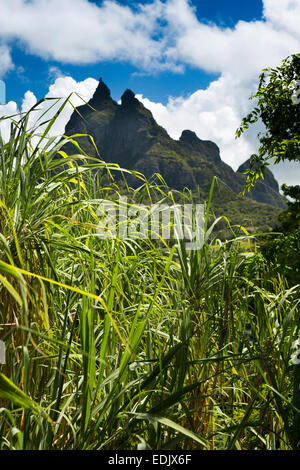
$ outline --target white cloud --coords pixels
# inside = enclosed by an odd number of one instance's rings
[[[152,113],[159,124],[166,128],[171,136],[176,139],[180,137],[182,130],[187,129],[193,130],[201,140],[211,140],[219,146],[222,160],[229,164],[235,170],[254,153],[257,153],[259,143],[256,135],[263,130],[262,124],[257,123],[248,129],[239,139],[235,139],[235,132],[241,122],[242,117],[246,115],[254,103],[248,101],[247,97],[255,90],[256,80],[244,82],[233,81],[231,76],[226,75],[211,83],[207,90],[200,90],[192,94],[187,98],[169,98],[167,105],[153,102],[141,95],[136,95]],[[292,185],[300,184],[300,162],[283,162],[275,165],[271,164],[270,168],[280,185],[284,183]]]
[[[14,68],[14,64],[13,64],[11,56],[9,47],[6,45],[0,45],[0,78],[4,77],[6,73],[10,70]],[[1,32],[0,35],[1,37]]]
[[[75,107],[82,105],[91,99],[98,84],[98,81],[92,78],[87,78],[85,81],[77,82],[71,77],[59,77],[50,87],[48,92],[45,98],[61,98],[65,99],[69,97],[71,104],[67,104],[59,116],[51,130],[51,135],[60,135],[64,133],[66,123],[68,122]],[[45,109],[53,103],[50,101],[42,104],[42,108]],[[54,106],[55,112],[61,105],[63,101],[62,100]]]
[[[0,39],[8,44],[12,40],[16,39],[30,52],[46,59],[50,59],[65,63],[82,64],[95,63],[101,61],[124,61],[132,63],[142,70],[153,71],[168,69],[182,72],[186,64],[210,71],[224,73],[233,73],[245,78],[250,73],[257,73],[264,66],[278,64],[278,60],[299,49],[300,33],[300,8],[298,0],[264,0],[264,9],[265,21],[248,22],[239,21],[233,29],[218,27],[212,24],[204,24],[198,21],[195,10],[188,0],[154,0],[149,4],[140,3],[136,9],[112,0],[104,0],[100,5],[83,0],[0,0],[1,9],[0,24]],[[6,49],[5,68],[9,67],[9,56]]]
[[[16,39],[31,52],[44,58],[68,63],[83,64],[107,60],[114,61],[127,61],[137,66],[140,71],[155,71],[167,69],[182,72],[187,65],[220,74],[220,78],[212,83],[206,90],[199,90],[188,97],[169,98],[167,105],[152,102],[145,97],[141,97],[144,103],[153,113],[158,122],[168,130],[172,137],[178,138],[184,128],[193,129],[201,139],[213,140],[220,146],[222,158],[235,169],[253,153],[257,151],[258,145],[256,137],[257,127],[249,130],[239,139],[235,141],[235,131],[244,115],[254,106],[248,99],[256,88],[259,74],[263,67],[279,66],[283,58],[300,51],[300,0],[264,0],[264,21],[239,21],[234,28],[220,28],[215,25],[201,23],[197,18],[195,9],[188,0],[155,0],[148,4],[141,4],[135,9],[110,0],[103,1],[100,5],[84,0],[0,0],[1,7],[0,28],[0,39],[9,45],[10,41]],[[62,77],[59,68],[49,71],[56,80],[49,90],[48,97],[59,96],[66,97],[72,90],[84,95],[89,99],[98,83],[92,79],[77,83],[70,77]],[[73,109],[68,105],[52,131],[61,133]],[[299,170],[285,170],[286,166],[275,169],[277,176],[284,175],[288,178],[299,177]],[[11,66],[9,50],[6,44],[0,64],[5,72]],[[29,103],[34,97],[28,94],[24,103]],[[74,105],[80,104],[74,95]]]
[[[190,129],[196,132],[201,139],[214,141],[220,146],[222,159],[235,169],[257,150],[257,142],[256,135],[259,129],[255,128],[251,129],[250,134],[237,140],[233,138],[235,130],[240,123],[240,115],[246,112],[247,102],[244,98],[244,90],[241,86],[238,90],[237,83],[232,83],[225,76],[210,84],[207,90],[199,90],[187,98],[169,98],[167,105],[153,102],[141,95],[136,96],[147,108],[151,110],[157,122],[165,127],[173,138],[178,139],[183,129]],[[95,79],[89,78],[81,82],[76,82],[72,77],[59,77],[51,86],[45,98],[56,98],[61,97],[61,99],[53,108],[50,115],[52,116],[66,98],[72,93],[71,100],[73,106],[79,106],[92,97],[98,83]],[[280,184],[299,184],[299,164],[295,163],[285,164],[270,167]],[[51,130],[50,136],[62,135],[73,111],[73,107],[68,103]],[[23,100],[21,111],[26,112],[37,102],[36,97],[32,92],[27,91]],[[16,103],[11,101],[6,105],[0,107],[0,117],[14,115],[18,112]],[[34,115],[35,119],[31,119],[31,126],[55,101],[50,100],[39,105],[38,110]],[[9,135],[9,121],[2,121],[0,127],[3,137],[7,139]],[[233,100],[231,89],[235,89],[235,95]],[[251,88],[251,84],[247,85]]]
[[[53,81],[54,79],[54,81],[58,78],[64,77],[65,75],[60,69],[59,67],[55,66],[50,66],[48,72],[48,77]]]
[[[248,103],[245,99],[245,85],[233,80],[231,76],[226,75],[211,83],[209,87],[205,90],[200,90],[194,93],[187,98],[169,98],[168,102],[165,106],[160,103],[154,103],[140,95],[138,97],[148,109],[152,111],[154,117],[158,123],[165,127],[173,138],[177,139],[180,137],[182,130],[187,129],[194,130],[200,139],[214,141],[221,148],[221,156],[224,161],[229,164],[235,169],[249,157],[256,150],[255,143],[255,135],[253,129],[251,138],[244,136],[235,141],[235,131],[238,127],[241,121],[241,116],[247,112]],[[247,82],[247,85],[250,91],[254,84]]]
[[[18,113],[17,105],[15,102],[11,101],[4,105],[0,105],[0,129],[1,135],[4,140],[8,140],[10,133],[10,126],[11,124],[9,119],[5,119],[1,120],[1,118],[8,117],[16,116]]]
[[[31,115],[29,126],[35,126],[41,117],[47,110],[51,109],[43,118],[43,120],[51,118],[62,105],[65,99],[69,98],[70,103],[66,105],[55,122],[48,136],[58,136],[64,133],[66,123],[68,122],[75,107],[79,106],[90,100],[98,84],[97,80],[90,78],[80,82],[76,82],[72,77],[58,77],[50,87],[48,92],[45,97],[49,99],[41,103]],[[31,91],[27,91],[22,102],[21,110],[22,114],[26,112],[37,103],[37,99]],[[18,114],[17,104],[11,100],[7,105],[0,105],[0,116],[11,116]],[[9,120],[5,120],[0,123],[0,129],[4,139],[8,138],[10,125]]]
[[[126,61],[148,70],[171,68],[176,70],[176,65],[167,61],[164,55],[165,39],[158,37],[161,28],[159,24],[164,4],[157,0],[152,5],[141,5],[139,9],[134,10],[129,7],[110,0],[106,0],[99,6],[86,0],[34,0],[30,1],[22,0],[0,0],[1,6],[0,29],[0,37],[7,41],[17,39],[26,46],[29,52],[36,54],[46,59],[53,59],[61,62],[81,64],[94,63],[105,60],[113,60]]]
[[[298,0],[264,0],[264,15],[267,21],[278,31],[285,31],[293,35],[299,40],[300,36],[300,30],[299,26],[300,22],[300,4]]]
[[[187,98],[169,98],[166,106],[142,98],[143,102],[153,113],[158,122],[165,127],[174,138],[178,138],[182,130],[188,128],[194,130],[200,138],[214,141],[220,146],[222,159],[235,169],[253,153],[257,152],[258,147],[257,132],[263,129],[261,125],[252,126],[240,139],[235,140],[235,132],[242,119],[254,106],[248,99],[256,89],[259,74],[263,68],[278,66],[286,56],[300,51],[300,2],[291,0],[264,0],[264,12],[265,20],[252,22],[239,21],[233,29],[221,28],[211,24],[203,24],[198,21],[195,10],[186,0],[169,0],[166,4],[166,16],[169,22],[169,47],[167,55],[170,60],[191,65],[207,71],[221,73],[220,78],[212,83],[206,90],[199,90]],[[293,184],[300,179],[300,169],[297,163],[285,164],[271,167],[280,183],[288,181]]]
[[[263,67],[275,65],[285,57],[299,50],[300,40],[300,28],[296,29],[294,25],[300,22],[299,5],[288,11],[288,0],[265,0],[265,7],[266,21],[259,21],[251,22],[239,21],[234,28],[221,28],[211,24],[205,24],[198,21],[195,11],[186,0],[169,0],[166,4],[165,16],[168,20],[169,48],[167,52],[168,58],[178,62],[191,65],[210,72],[229,73],[240,78],[246,79],[250,75],[257,74]],[[288,13],[285,19],[285,10],[281,18],[283,26],[277,22],[277,10],[268,4],[274,4],[285,4]]]
[[[35,96],[31,91],[27,91],[22,102],[22,112],[26,113],[27,112],[36,104],[37,100]]]

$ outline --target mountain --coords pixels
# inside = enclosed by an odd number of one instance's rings
[[[243,173],[249,166],[249,160],[240,166],[237,172],[221,160],[219,147],[213,142],[201,139],[193,132],[189,130],[183,130],[179,140],[172,139],[164,128],[158,125],[150,111],[137,99],[132,91],[127,89],[122,96],[120,104],[113,100],[109,89],[105,83],[100,79],[97,89],[89,103],[79,107],[73,113],[65,129],[65,134],[70,136],[74,134],[87,134],[92,136],[102,159],[108,162],[117,163],[123,168],[137,170],[149,178],[156,173],[161,173],[169,187],[180,190],[186,187],[194,191],[198,186],[205,194],[209,189],[213,176],[217,176],[225,188],[236,195],[242,190],[246,178]],[[270,205],[284,210],[286,204],[285,198],[279,194],[279,186],[271,172],[267,170],[265,180],[260,179],[251,192],[247,193],[247,197],[257,202]],[[86,137],[79,137],[78,141],[80,146],[91,156],[96,158],[97,154],[90,139]],[[71,144],[67,144],[65,151],[74,152]]]

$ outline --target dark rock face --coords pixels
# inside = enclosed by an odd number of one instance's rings
[[[92,98],[89,103],[92,107],[96,108],[104,102],[111,99],[111,95],[110,90],[103,81],[102,78],[100,78],[98,86]]]
[[[66,127],[65,134],[70,135],[78,133],[92,135],[102,159],[112,163],[117,163],[123,168],[137,170],[149,178],[155,173],[160,173],[171,188],[180,190],[186,187],[192,190],[199,187],[205,191],[209,189],[213,176],[218,176],[234,193],[239,193],[243,188],[245,177],[242,173],[249,167],[249,160],[239,167],[238,172],[234,172],[232,168],[221,160],[220,151],[217,145],[210,141],[202,140],[193,132],[185,129],[178,141],[171,138],[163,127],[158,125],[154,119],[151,112],[145,108],[143,104],[136,99],[134,93],[127,89],[122,96],[120,106],[111,97],[110,90],[100,78],[99,84],[89,104],[77,108],[79,113],[74,111]],[[266,179],[259,182],[247,196],[256,201],[270,204],[280,208],[285,208],[285,199],[279,194],[278,183],[268,169]],[[92,157],[98,157],[89,138],[82,137],[78,139],[79,145]],[[70,153],[74,152],[74,147],[70,143],[63,149]]]
[[[204,141],[198,138],[195,132],[188,130],[184,130],[181,135],[179,141],[183,147],[187,149],[191,152],[207,157],[209,161],[211,161],[216,164],[221,163],[220,152],[219,148],[214,142],[208,141]]]
[[[128,110],[133,110],[137,108],[139,104],[139,102],[135,97],[135,95],[131,90],[127,89],[124,93],[121,98],[121,103],[122,107]]]

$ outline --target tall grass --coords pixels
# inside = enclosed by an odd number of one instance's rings
[[[230,240],[221,243],[209,223],[211,194],[207,204],[204,239],[198,250],[189,251],[179,238],[172,243],[147,239],[101,239],[96,229],[101,222],[96,210],[103,199],[116,200],[126,190],[129,207],[137,202],[173,201],[176,196],[165,185],[154,186],[137,173],[142,185],[134,190],[114,179],[114,174],[122,172],[119,167],[90,159],[76,143],[76,136],[56,140],[46,138],[55,118],[47,120],[41,135],[39,127],[30,128],[28,114],[14,121],[9,142],[0,141],[0,339],[6,343],[6,364],[0,366],[0,449],[269,449],[299,449],[299,366],[291,363],[293,346],[299,335],[299,286],[287,289],[285,279],[279,274],[270,280],[267,266],[256,247],[255,238],[228,223],[232,236]],[[62,147],[71,140],[77,147],[77,155],[66,155]]]

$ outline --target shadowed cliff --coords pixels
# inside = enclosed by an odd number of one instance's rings
[[[213,176],[218,177],[224,184],[229,189],[238,194],[243,188],[245,177],[243,173],[249,167],[249,160],[240,166],[237,172],[221,160],[219,147],[214,143],[206,140],[201,140],[194,132],[184,129],[179,140],[175,140],[170,137],[165,129],[157,124],[150,111],[137,99],[132,91],[127,89],[122,96],[120,105],[111,98],[110,90],[100,78],[98,86],[92,98],[88,104],[77,108],[78,112],[74,111],[66,127],[66,135],[79,134],[88,134],[93,137],[101,158],[108,162],[118,163],[122,168],[137,170],[149,178],[156,173],[161,173],[170,188],[181,190],[186,187],[194,191],[199,186],[205,193],[209,189]],[[245,196],[257,202],[271,205],[281,209],[285,208],[285,199],[279,192],[278,184],[271,172],[267,170],[265,180],[260,180],[251,192]],[[92,157],[98,156],[89,138],[81,137],[78,144]],[[66,150],[74,153],[74,148],[69,145]]]

